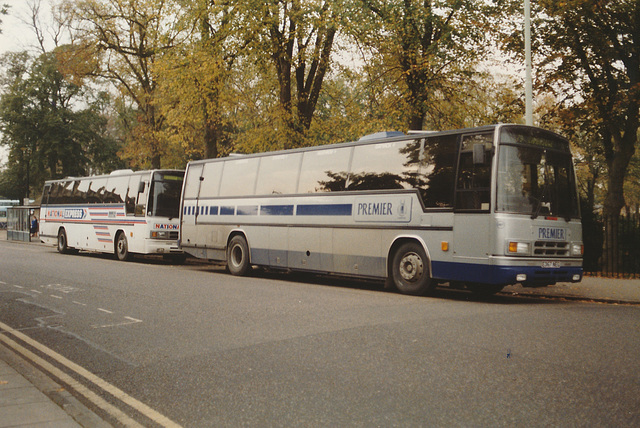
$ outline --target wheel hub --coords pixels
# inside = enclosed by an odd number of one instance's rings
[[[404,280],[412,282],[416,281],[421,278],[424,272],[424,267],[422,259],[418,254],[414,253],[408,253],[401,260],[399,268],[400,274]]]

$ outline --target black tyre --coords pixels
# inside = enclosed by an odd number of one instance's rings
[[[59,253],[64,254],[69,254],[70,252],[68,245],[67,237],[65,229],[60,229],[58,233],[57,242],[57,249]]]
[[[227,250],[227,265],[229,270],[232,275],[243,276],[247,275],[250,269],[249,250],[248,245],[245,238],[240,235],[235,235],[230,241]]]
[[[401,293],[411,295],[425,295],[432,291],[435,287],[436,282],[432,280],[430,276],[428,260],[425,252],[422,246],[415,242],[408,242],[401,245],[394,254],[392,264],[392,271],[391,275],[394,283],[397,288]]]
[[[501,291],[505,287],[502,285],[487,284],[477,283],[465,283],[465,287],[475,295],[482,297],[487,297],[495,294]]]
[[[125,233],[121,232],[117,236],[114,250],[116,258],[121,261],[125,261],[130,260],[131,256],[128,249],[128,244],[127,239]]]

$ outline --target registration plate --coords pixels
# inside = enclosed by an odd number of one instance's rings
[[[561,266],[560,262],[554,262],[551,261],[547,262],[543,262],[542,264],[542,268],[560,268]]]

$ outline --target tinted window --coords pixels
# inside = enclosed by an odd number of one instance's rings
[[[220,196],[236,196],[253,195],[259,158],[251,158],[241,159],[226,160],[224,164],[224,168],[221,183]]]
[[[190,165],[187,170],[185,179],[184,198],[189,199],[197,198],[200,185],[200,179],[202,171],[203,166],[200,164],[196,165]]]
[[[440,208],[453,207],[454,188],[455,178],[456,163],[458,151],[458,135],[450,135],[446,136],[430,137],[425,140],[423,156],[423,167],[421,171],[422,176],[420,185],[421,193],[425,207]]]
[[[58,198],[60,199],[60,203],[68,204],[73,203],[73,188],[74,182],[72,181],[68,181],[63,184],[62,190],[61,188],[60,191]]]
[[[123,203],[126,198],[129,182],[129,176],[112,176],[108,178],[106,190],[104,198],[104,202],[111,203]]]
[[[457,209],[468,210],[489,210],[490,203],[491,162],[493,150],[493,133],[485,134],[466,135],[462,137],[457,186],[456,200],[455,204]],[[473,154],[474,146],[483,146],[484,158],[484,162],[479,163],[475,162]]]
[[[200,198],[209,198],[218,196],[220,187],[220,183],[224,162],[212,162],[204,165],[204,168],[202,174],[203,180],[200,187]]]
[[[302,154],[300,153],[266,156],[261,159],[256,187],[256,195],[282,194],[290,194],[295,193]]]
[[[141,175],[134,175],[130,177],[128,191],[125,200],[126,210],[127,214],[135,214],[135,206],[141,179]]]
[[[50,184],[45,184],[42,195],[41,202],[42,205],[46,205],[51,203],[50,200],[51,189],[52,185]]]
[[[173,218],[178,217],[179,213],[180,199],[180,195],[182,188],[184,174],[175,172],[154,172],[153,179],[151,187],[148,208],[150,215],[155,216]]]
[[[89,182],[89,186],[87,190],[87,203],[102,203],[106,189],[107,182],[107,178],[99,178]]]
[[[147,195],[148,197],[150,183],[149,182],[149,175],[141,176],[140,183],[138,186],[138,191],[136,197],[137,198],[134,211],[135,216],[145,216],[147,207]]]
[[[347,174],[352,147],[344,148],[316,150],[303,153],[302,165],[297,193],[313,193],[318,192],[341,191],[345,190]]]
[[[355,147],[352,165],[346,190],[371,190],[394,189],[405,189],[418,187],[418,179],[419,161],[421,141],[417,140],[383,143]]]

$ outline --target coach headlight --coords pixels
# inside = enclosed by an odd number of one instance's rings
[[[151,231],[151,238],[154,239],[165,239],[163,240],[169,239],[168,232],[169,231]]]
[[[508,241],[507,248],[507,253],[511,255],[520,255],[524,256],[526,255],[530,255],[531,251],[531,243],[523,241]]]
[[[584,254],[584,245],[581,243],[572,243],[571,246],[571,255],[575,257],[583,256]]]

